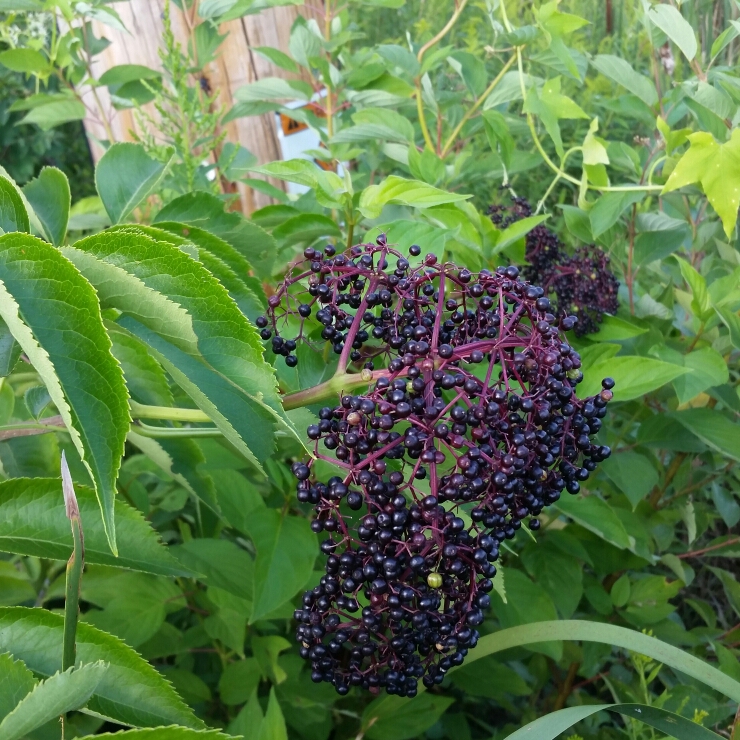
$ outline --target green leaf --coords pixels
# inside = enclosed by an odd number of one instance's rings
[[[274,237],[283,242],[283,246],[292,246],[296,244],[311,244],[315,239],[324,238],[341,237],[342,233],[334,221],[326,216],[319,214],[301,214],[285,221],[272,232]]]
[[[659,478],[656,468],[647,457],[634,451],[629,450],[614,454],[602,463],[601,468],[606,474],[627,497],[635,510],[637,505],[650,491],[657,483]]]
[[[241,214],[224,211],[224,202],[212,194],[204,192],[195,192],[180,197],[172,201],[160,211],[154,221],[155,225],[159,227],[164,223],[167,230],[174,231],[168,222],[179,222],[189,227],[196,227],[218,237],[230,245],[242,258],[250,264],[259,275],[269,276],[276,249],[276,243],[273,237],[256,224],[244,218]],[[222,251],[217,251],[213,244],[205,245],[198,230],[187,234],[175,232],[210,250],[223,260],[239,275],[244,276],[243,269]],[[249,283],[254,291],[259,292],[255,286],[256,280]]]
[[[735,313],[726,308],[714,306],[715,310],[717,314],[729,331],[729,335],[732,346],[736,349],[740,349],[740,317]]]
[[[37,124],[43,131],[47,131],[54,127],[68,122],[84,120],[87,112],[83,103],[74,99],[53,99],[32,108],[18,124]]]
[[[599,359],[594,364],[586,366],[583,371],[585,376],[584,380],[578,387],[578,395],[582,398],[599,392],[601,388],[601,380],[605,377],[611,377],[615,380],[614,401],[625,401],[637,398],[658,389],[689,370],[668,362],[637,356],[619,356],[606,359]]]
[[[341,198],[347,194],[345,181],[335,173],[323,170],[311,161],[306,159],[292,159],[251,167],[252,171],[271,177],[302,185],[314,190],[318,200],[321,205],[328,208],[342,207]]]
[[[244,600],[251,601],[253,594],[254,562],[247,552],[228,540],[204,538],[191,540],[180,546],[172,547],[173,554],[189,569],[202,575],[202,579],[210,586],[222,589]]]
[[[638,631],[610,624],[577,620],[560,620],[539,622],[520,625],[483,636],[467,657],[465,665],[498,652],[547,640],[561,640],[595,642],[620,648],[647,656],[698,681],[723,694],[736,702],[740,702],[740,682],[735,681],[711,665],[685,651]]]
[[[94,483],[111,549],[116,552],[114,515],[115,483],[130,421],[127,395],[122,371],[110,352],[111,344],[103,326],[97,295],[91,286],[57,249],[30,235],[13,234],[0,237],[0,314],[45,384]]]
[[[119,86],[127,83],[144,79],[148,80],[152,80],[161,78],[161,72],[142,65],[132,64],[120,64],[107,69],[97,81],[104,86]]]
[[[698,47],[694,30],[689,22],[684,18],[676,7],[666,4],[652,5],[647,14],[649,19],[669,37],[680,49],[690,62],[696,55]]]
[[[740,425],[732,421],[721,412],[706,408],[689,409],[671,414],[675,419],[709,446],[724,455],[740,462]]]
[[[701,393],[713,387],[723,385],[729,381],[729,369],[723,357],[715,350],[710,347],[706,347],[691,352],[681,358],[685,367],[692,371],[676,378],[673,382],[680,404],[687,403]]]
[[[258,740],[288,740],[288,736],[286,724],[275,692],[275,688],[271,686],[267,709],[261,724]]]
[[[367,706],[362,716],[362,727],[366,728],[365,735],[372,740],[406,740],[420,736],[436,722],[454,701],[452,698],[425,693],[414,699],[392,696],[384,696],[376,699]]]
[[[172,392],[166,375],[162,367],[149,353],[145,344],[128,333],[121,331],[117,324],[106,322],[106,328],[112,343],[112,353],[121,365],[129,394],[132,399],[145,405],[164,406],[173,406]]]
[[[48,61],[39,51],[29,48],[16,48],[6,50],[0,53],[0,64],[15,72],[30,74],[43,74],[48,73],[50,66]]]
[[[157,187],[165,175],[168,164],[172,157],[171,151],[166,162],[157,161],[149,156],[142,145],[131,143],[118,143],[111,146],[105,153],[98,163],[95,172],[96,187],[106,210],[113,224],[120,223]]]
[[[228,663],[222,673],[219,682],[219,692],[221,700],[224,704],[231,706],[241,704],[247,701],[260,683],[261,673],[256,659],[251,657],[239,661]]]
[[[599,326],[598,332],[589,336],[592,341],[603,342],[624,341],[646,333],[649,329],[637,325],[629,321],[619,317],[606,314],[602,322]]]
[[[487,110],[482,113],[486,135],[490,146],[493,151],[498,153],[504,166],[510,168],[512,154],[515,148],[515,142],[509,130],[508,124],[502,114],[495,110]]]
[[[689,135],[690,148],[679,160],[661,192],[667,193],[693,183],[700,183],[709,201],[722,221],[726,235],[730,237],[735,227],[740,199],[740,129],[733,129],[729,141],[720,144],[709,132],[699,132]]]
[[[598,704],[593,705],[569,707],[550,713],[531,722],[507,737],[508,740],[553,740],[575,724],[601,711],[610,711],[636,720],[667,734],[679,740],[719,740],[719,735],[682,716],[663,709],[643,704]]]
[[[650,107],[656,105],[658,101],[658,94],[654,84],[649,78],[635,71],[628,61],[617,56],[606,54],[600,54],[590,60],[591,65],[606,77],[622,86],[629,92],[637,96]]]
[[[301,100],[308,101],[310,97],[307,91],[299,81],[290,81],[275,77],[266,77],[238,88],[234,93],[234,100],[241,102],[265,101],[274,100],[279,101],[288,100]]]
[[[682,275],[690,287],[692,292],[692,311],[697,318],[704,321],[712,314],[712,307],[711,307],[705,278],[689,263],[685,260],[677,256],[674,257],[679,264]]]
[[[603,234],[617,222],[624,211],[631,206],[642,201],[645,197],[645,192],[609,192],[599,196],[589,213],[592,235],[596,238]]]
[[[510,225],[500,233],[493,250],[494,255],[499,253],[528,234],[533,229],[548,218],[548,214],[527,217],[515,222]]]
[[[11,181],[4,177],[0,176],[0,233],[21,232],[30,233],[30,226],[28,213],[20,196],[15,186]]]
[[[87,705],[88,709],[116,722],[136,726],[158,726],[164,724],[178,724],[198,729],[204,726],[177,695],[166,680],[134,651],[117,638],[106,634],[82,622],[77,630],[77,659],[82,664],[100,660],[110,664]],[[44,676],[52,676],[61,668],[64,617],[39,608],[7,607],[0,609],[0,649],[23,661],[33,671]]]
[[[65,512],[60,479],[14,478],[0,483],[0,551],[63,561],[68,560],[72,553],[72,536]],[[78,500],[85,536],[86,563],[114,566],[167,576],[189,575],[187,569],[183,569],[159,541],[157,532],[153,530],[140,513],[119,499],[115,501],[115,519],[120,538],[120,545],[118,557],[111,554],[93,489],[76,484],[75,489]]]
[[[33,689],[37,682],[32,673],[21,661],[15,661],[11,655],[6,653],[0,653],[0,723],[19,702],[25,696]]]
[[[255,461],[264,461],[272,452],[272,435],[268,433],[271,421],[280,423],[298,437],[282,409],[273,368],[264,361],[262,344],[257,331],[247,320],[219,282],[199,263],[173,245],[155,241],[139,233],[120,231],[114,234],[91,236],[64,250],[95,286],[102,302],[127,313],[118,323],[144,340],[179,384],[187,383],[186,391],[209,416],[216,406],[219,419],[211,417],[247,455],[252,449]],[[241,416],[245,412],[250,419]]]
[[[628,549],[631,545],[631,538],[621,521],[609,504],[596,495],[592,494],[587,496],[574,497],[570,496],[561,498],[556,505],[557,509],[568,516],[574,521],[616,547],[620,549]]]
[[[460,670],[455,671],[451,678],[454,685],[471,696],[482,696],[496,700],[500,703],[507,695],[520,696],[526,696],[531,693],[531,689],[520,675],[510,667],[489,657],[483,660],[463,665]]]
[[[103,733],[96,736],[106,740],[228,740],[229,736],[222,733],[217,730],[198,730],[176,726],[150,728],[121,731],[113,733]]]
[[[221,374],[215,371],[201,360],[171,344],[139,322],[130,317],[123,317],[118,324],[147,344],[150,351],[202,411],[204,411],[230,442],[262,472],[262,464],[274,453],[274,412],[255,399],[248,396]]]
[[[545,82],[539,92],[535,85],[529,89],[523,109],[524,112],[537,115],[542,121],[554,143],[558,154],[561,158],[564,154],[558,119],[569,119],[588,118],[587,114],[572,100],[561,93],[561,78],[557,77]]]
[[[63,242],[66,235],[71,204],[71,197],[69,183],[65,174],[55,167],[44,167],[37,178],[28,183],[23,189],[24,194],[31,205],[44,228],[45,235],[50,242],[56,246],[60,246]]]
[[[376,218],[380,216],[383,206],[393,203],[419,208],[427,208],[448,203],[453,203],[467,200],[470,196],[452,193],[437,188],[416,180],[409,180],[391,174],[381,184],[368,186],[360,195],[359,209],[366,218]]]
[[[253,47],[252,50],[273,64],[291,73],[299,73],[299,66],[286,54],[276,48],[267,46]]]
[[[75,668],[71,668],[63,673],[58,673],[36,685],[4,719],[0,724],[0,740],[19,740],[43,725],[67,712],[79,709],[86,704],[106,673],[108,666],[100,661]]]
[[[726,570],[719,568],[708,566],[711,571],[721,582],[728,600],[738,615],[740,615],[740,582],[738,582],[733,574]]]
[[[576,610],[583,594],[583,567],[572,555],[563,553],[547,541],[543,543],[530,543],[521,554],[522,561],[531,577],[544,588],[564,618],[570,618]]]
[[[274,509],[265,508],[253,512],[246,522],[249,534],[255,545],[256,551],[253,609],[250,619],[251,624],[268,614],[295,595],[306,583],[311,575],[318,550],[317,540],[306,519],[283,514]]]

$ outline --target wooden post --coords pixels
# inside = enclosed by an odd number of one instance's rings
[[[233,93],[241,86],[268,76],[285,77],[287,73],[251,51],[253,47],[271,46],[287,52],[291,26],[299,13],[294,6],[273,8],[222,24],[220,31],[227,36],[220,48],[218,58],[205,69],[211,89],[219,92],[219,103],[228,111],[234,103]],[[130,0],[125,3],[118,3],[115,7],[129,33],[123,33],[97,22],[93,24],[96,36],[108,39],[111,45],[95,58],[93,72],[97,79],[108,69],[119,64],[138,64],[157,69],[161,67],[158,52],[162,37],[164,0]],[[282,158],[272,113],[261,116],[237,119],[226,124],[227,140],[240,143],[257,157],[260,164]],[[100,88],[99,92],[116,141],[132,141],[131,131],[139,128],[132,110],[117,111],[112,108],[105,88]],[[249,213],[273,202],[267,195],[239,184],[241,211]],[[173,32],[185,49],[189,36],[187,22],[180,10],[172,3],[171,12]],[[107,138],[101,124],[88,118],[85,123],[95,161],[104,151],[96,141]],[[284,188],[280,181],[270,181],[277,187]]]

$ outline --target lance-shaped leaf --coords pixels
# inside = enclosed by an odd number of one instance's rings
[[[134,651],[119,639],[82,622],[77,630],[77,656],[80,663],[85,664],[100,660],[109,664],[87,705],[88,709],[111,721],[136,727],[152,727],[175,724],[197,729],[203,728],[203,724],[185,704],[165,678]],[[0,609],[0,651],[9,653],[21,660],[34,672],[43,676],[53,676],[61,667],[64,621],[62,616],[39,608],[8,607]]]
[[[96,294],[92,287],[57,249],[35,237],[23,234],[8,234],[0,238],[0,315],[44,382],[94,483],[103,516],[104,527],[112,550],[116,552],[114,513],[115,483],[130,422],[126,389],[121,369],[110,351],[111,343],[105,331]]]
[[[183,727],[173,726],[130,730],[120,732],[99,734],[94,737],[104,740],[229,740],[232,736],[224,734],[217,730],[195,730]]]
[[[0,724],[0,740],[19,740],[34,730],[68,712],[82,708],[88,701],[109,667],[101,661],[58,673],[36,685],[32,691],[10,712]]]
[[[96,287],[103,305],[114,307],[128,315],[128,320],[118,322],[153,348],[158,360],[171,372],[170,363],[183,363],[175,368],[179,377],[189,382],[186,389],[180,380],[175,380],[215,422],[219,423],[202,404],[213,392],[219,396],[214,402],[220,415],[239,422],[234,409],[221,405],[228,397],[232,403],[240,398],[251,411],[249,425],[242,419],[239,426],[255,445],[247,444],[259,460],[265,460],[273,446],[269,421],[278,422],[298,436],[282,410],[273,368],[264,361],[262,345],[257,331],[240,311],[225,289],[203,265],[172,244],[154,240],[141,233],[122,230],[112,234],[102,234],[82,240],[63,251]],[[259,428],[245,428],[257,421]],[[201,384],[210,387],[205,392]]]
[[[59,478],[15,478],[0,483],[0,551],[57,560],[68,560],[72,552],[72,538],[69,523],[65,517],[65,505],[61,495],[61,484]],[[119,499],[115,503],[115,516],[119,538],[119,554],[116,558],[110,551],[93,490],[85,486],[75,485],[75,492],[85,535],[85,556],[88,563],[120,567],[167,576],[189,575],[187,571],[171,556],[167,548],[160,543],[157,532],[148,524],[142,514]]]

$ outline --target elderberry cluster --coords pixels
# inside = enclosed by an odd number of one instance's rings
[[[577,248],[571,256],[564,251],[557,235],[541,223],[527,234],[525,256],[528,263],[523,272],[526,279],[543,287],[548,294],[554,295],[558,312],[575,315],[578,320],[574,330],[577,336],[597,332],[605,314],[615,314],[619,307],[617,295],[619,283],[610,268],[610,258],[603,250],[593,244]],[[503,228],[514,222],[532,215],[531,207],[525,198],[514,197],[510,206],[493,205],[489,210],[493,222]]]
[[[613,380],[604,379],[601,393],[581,400],[574,392],[582,377],[579,357],[561,334],[575,324],[573,317],[557,317],[542,289],[521,280],[514,266],[475,274],[427,255],[415,266],[380,239],[377,244],[361,245],[341,255],[311,253],[308,271],[297,265],[273,298],[265,325],[274,343],[275,332],[299,315],[297,342],[310,332],[305,320],[312,314],[335,333],[325,338],[347,360],[349,348],[365,361],[366,393],[343,395],[336,406],[326,406],[306,432],[316,447],[311,461],[294,463],[298,501],[315,506],[314,532],[327,534],[320,547],[326,556],[325,573],[295,614],[301,655],[312,663],[312,680],[331,682],[341,695],[354,686],[414,697],[420,678],[427,687],[441,682],[449,668],[460,664],[476,642],[492,588],[500,546],[526,522],[533,531],[539,528],[537,516],[566,490],[573,494],[611,450],[593,441],[612,395]],[[322,481],[315,472],[317,459],[333,463],[341,473]],[[365,326],[370,330],[355,344]]]

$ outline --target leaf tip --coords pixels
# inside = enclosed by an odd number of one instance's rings
[[[62,484],[66,513],[67,518],[71,520],[80,519],[80,513],[78,504],[71,475],[66,458],[65,452],[62,450],[61,459],[61,470]]]

